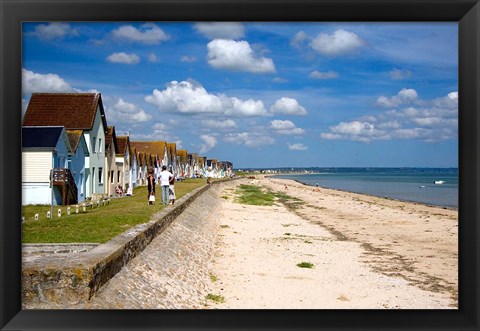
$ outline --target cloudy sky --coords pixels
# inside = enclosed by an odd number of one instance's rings
[[[132,140],[164,140],[177,143],[177,147],[212,158],[232,161],[235,167],[285,167],[308,166],[331,167],[456,167],[458,163],[458,52],[457,23],[180,23],[176,22],[116,23],[24,23],[22,44],[23,106],[25,111],[31,92],[101,92],[109,125],[114,125],[118,136],[130,132]]]

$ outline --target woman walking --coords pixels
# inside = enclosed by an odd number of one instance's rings
[[[153,205],[155,201],[155,179],[153,174],[154,172],[152,168],[150,168],[148,172],[147,180],[148,186],[148,199],[149,205]]]
[[[169,184],[169,200],[172,201],[172,206],[175,202],[176,197],[175,194],[174,185],[175,181],[175,177],[174,176],[170,179]]]

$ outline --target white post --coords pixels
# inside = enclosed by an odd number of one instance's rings
[[[53,199],[54,195],[53,190],[53,157],[52,160],[52,169],[50,171],[50,181],[51,199],[51,203],[49,215],[47,212],[47,218],[50,218],[50,215],[54,214],[53,213]]]

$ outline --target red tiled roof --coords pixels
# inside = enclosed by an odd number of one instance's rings
[[[149,153],[155,155],[160,159],[163,159],[165,153],[166,143],[165,141],[145,142],[135,142],[131,141],[130,143],[131,147],[135,148],[137,152]]]
[[[118,154],[119,155],[125,155],[127,151],[127,147],[128,149],[130,144],[129,140],[129,136],[117,136]],[[131,155],[131,151],[129,149],[129,151]]]
[[[180,158],[180,162],[185,163],[188,161],[188,155],[187,150],[177,150],[177,154]]]
[[[105,134],[105,150],[109,150],[108,149],[112,143],[114,144],[115,152],[115,154],[118,154],[118,145],[115,130],[115,126],[108,126],[106,131]]]
[[[23,119],[23,126],[63,126],[67,129],[74,129],[89,130],[93,128],[97,108],[99,106],[105,130],[107,125],[102,101],[100,93],[33,93],[31,97]]]

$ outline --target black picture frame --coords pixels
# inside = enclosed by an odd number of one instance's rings
[[[409,0],[405,1],[349,0],[298,0],[259,1],[249,0],[142,0],[138,1],[92,0],[68,1],[56,0],[0,0],[1,24],[0,161],[1,262],[0,287],[0,326],[2,330],[194,330],[284,330],[323,329],[371,330],[375,329],[456,330],[480,330],[479,300],[479,265],[480,145],[480,4],[473,0]],[[21,164],[21,23],[26,21],[281,21],[285,22],[294,21],[450,21],[459,23],[459,309],[447,310],[207,310],[21,310]]]

